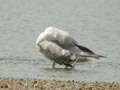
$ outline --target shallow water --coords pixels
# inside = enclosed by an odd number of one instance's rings
[[[119,61],[120,55],[120,42],[119,38],[120,32],[120,9],[120,0],[102,0],[98,1],[94,0],[59,0],[61,1],[53,0],[26,0],[22,0],[18,1],[14,0],[0,0],[0,77],[26,77],[48,79],[70,80],[91,81],[116,81],[120,82],[120,59]],[[76,64],[75,69],[71,69],[65,70],[63,66],[56,65],[57,69],[51,69],[52,63],[41,55],[35,48],[35,43],[36,39],[40,32],[42,32],[47,26],[54,26],[61,29],[65,30],[71,34],[77,40],[83,45],[87,46],[97,53],[107,56],[108,57],[103,59],[97,60],[92,60],[88,62],[82,62]]]

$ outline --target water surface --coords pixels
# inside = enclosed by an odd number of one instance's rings
[[[67,80],[94,81],[116,81],[120,82],[120,59],[119,61],[120,55],[120,27],[120,0],[102,0],[98,1],[94,0],[59,0],[61,1],[53,0],[18,0],[20,1],[12,0],[0,0],[0,77],[28,77],[32,78],[51,79]],[[93,60],[86,62],[77,63],[75,69],[71,69],[65,70],[63,66],[56,65],[57,69],[52,69],[52,63],[41,55],[35,48],[35,43],[36,39],[40,32],[42,32],[47,26],[52,26],[63,29],[71,34],[75,39],[79,41],[81,45],[84,45],[91,49],[97,53],[107,56],[107,58],[98,60]]]

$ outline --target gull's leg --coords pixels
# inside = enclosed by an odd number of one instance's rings
[[[68,69],[68,67],[69,66],[65,65],[65,69]]]
[[[76,55],[76,58],[74,62],[73,63],[73,67],[75,67],[75,65],[78,61],[78,57]]]
[[[55,62],[53,62],[52,67],[55,68]]]
[[[78,60],[76,60],[75,62],[74,60],[73,67],[74,67]]]

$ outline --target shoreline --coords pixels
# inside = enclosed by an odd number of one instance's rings
[[[120,90],[120,83],[116,82],[99,82],[97,81],[93,82],[77,81],[72,80],[70,81],[71,80],[66,81],[54,80],[45,80],[39,79],[23,78],[19,78],[9,77],[11,78],[0,77],[0,90]]]

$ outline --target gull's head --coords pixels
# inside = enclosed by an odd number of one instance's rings
[[[46,34],[47,33],[44,32],[40,33],[36,41],[36,47],[38,47],[40,42],[44,41],[45,39]]]
[[[43,41],[46,40],[47,37],[50,32],[51,34],[51,31],[55,28],[53,27],[50,27],[46,28],[44,32],[40,33],[36,41],[36,47],[39,48],[39,44]]]

